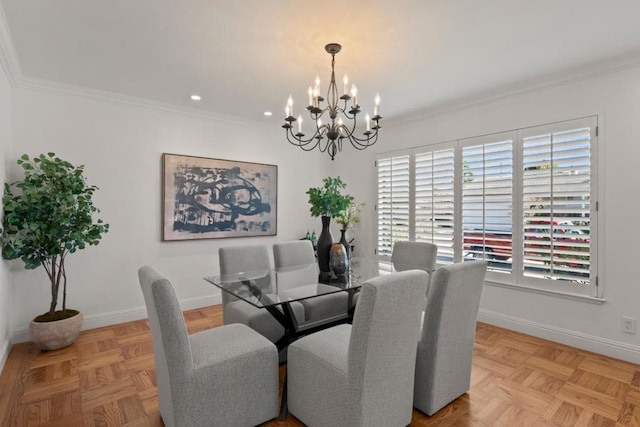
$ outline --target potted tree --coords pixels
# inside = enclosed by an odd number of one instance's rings
[[[87,184],[83,175],[84,166],[75,166],[57,157],[52,152],[31,159],[25,154],[17,162],[25,172],[23,180],[5,184],[3,199],[4,213],[1,238],[3,259],[11,260],[20,258],[28,270],[43,266],[49,279],[51,288],[51,299],[48,311],[32,320],[29,330],[31,338],[37,346],[44,350],[53,350],[65,347],[74,342],[81,328],[82,318],[81,312],[66,308],[67,280],[65,261],[67,256],[89,245],[97,245],[110,226],[99,219],[94,222],[93,214],[100,211],[93,205],[92,196],[98,188]],[[57,310],[60,287],[62,290],[62,310]]]
[[[328,177],[323,179],[323,187],[310,188],[307,192],[309,196],[310,212],[313,217],[321,216],[322,222],[322,230],[317,243],[317,250],[318,264],[321,274],[326,274],[330,272],[329,263],[329,253],[333,240],[330,229],[330,221],[332,217],[338,217],[349,205],[353,201],[353,197],[349,195],[343,195],[340,191],[346,188],[346,184],[338,177],[334,178]]]

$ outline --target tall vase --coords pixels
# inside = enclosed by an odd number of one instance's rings
[[[331,217],[327,216],[321,216],[322,224],[322,229],[321,233],[317,242],[317,252],[318,264],[320,272],[325,274],[330,273],[329,261],[330,257],[329,251],[333,242],[333,238],[330,229],[330,225]]]
[[[339,242],[345,247],[346,254],[349,259],[351,254],[350,251],[350,246],[347,240],[345,235],[346,231],[346,229],[341,229],[341,238]]]

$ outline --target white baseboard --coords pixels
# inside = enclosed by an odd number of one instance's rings
[[[1,343],[0,348],[0,373],[1,373],[3,369],[11,348],[11,345],[9,339],[6,339]]]
[[[625,343],[553,326],[514,317],[491,311],[480,309],[478,317],[479,321],[555,342],[634,363],[640,364],[640,347]]]
[[[184,311],[189,310],[205,307],[222,304],[222,298],[221,294],[210,295],[212,296],[201,297],[197,297],[183,300],[180,302],[181,306]]]
[[[147,312],[145,307],[138,307],[129,309],[91,315],[85,315],[83,321],[82,330],[87,330],[137,320],[147,318]],[[190,310],[198,308],[221,304],[222,299],[220,294],[209,296],[199,297],[182,300],[180,303],[183,310]],[[30,340],[28,330],[28,326],[13,332],[11,342],[16,343],[25,342]]]

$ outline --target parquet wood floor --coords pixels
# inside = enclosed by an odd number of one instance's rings
[[[607,427],[640,426],[640,366],[484,324],[478,324],[474,353],[471,390],[430,418],[414,410],[412,426],[460,427],[465,426],[600,426]],[[23,426],[163,426],[159,413],[151,338],[147,320],[141,320],[82,332],[75,344],[65,349],[51,352],[39,352],[30,342],[13,346],[0,378],[0,425],[4,427]],[[222,321],[220,305],[184,312],[189,333],[220,325]],[[270,421],[266,426],[302,426],[294,417],[290,416],[284,421]]]

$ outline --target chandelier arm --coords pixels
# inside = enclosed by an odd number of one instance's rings
[[[309,143],[305,144],[299,144],[295,142],[293,142],[288,138],[287,138],[289,142],[293,145],[298,147],[305,151],[311,151],[316,148],[319,144],[320,141],[315,142],[313,145],[309,146]]]
[[[328,106],[321,110],[311,111],[310,112],[310,117],[314,120],[316,120],[322,117],[325,113],[330,111],[330,107]]]
[[[360,138],[352,134],[348,135],[351,143],[354,147],[358,148],[357,146],[365,148],[374,144],[377,140],[379,134],[378,129],[374,129],[374,131],[368,133],[370,134],[365,134],[365,138]]]
[[[356,129],[357,125],[357,118],[355,113],[352,118],[351,117],[343,111],[343,113],[351,122],[351,129],[350,129],[344,125],[346,131],[348,135],[353,135]]]
[[[370,134],[372,135],[367,135],[366,138],[362,138],[354,137],[354,140],[359,144],[363,146],[369,146],[374,144],[377,139],[378,135],[377,131]]]
[[[301,148],[306,151],[309,151],[315,148],[319,143],[319,141],[315,142],[311,148],[307,148],[308,145],[314,142],[314,139],[316,139],[316,134],[312,135],[309,139],[304,139],[300,136],[296,136],[291,130],[291,128],[289,128],[286,133],[287,138],[288,142],[292,144]]]
[[[363,150],[373,145],[377,142],[378,138],[378,134],[377,132],[371,136],[366,140],[367,142],[366,144],[362,143],[363,140],[358,140],[356,137],[352,136],[348,138],[350,142],[353,147],[359,150]]]
[[[330,145],[330,141],[327,140],[325,144],[324,145],[324,149],[323,147],[322,149],[323,145],[319,145],[319,151],[323,153],[326,152]]]
[[[351,109],[353,110],[348,111],[342,108],[339,108],[338,111],[342,113],[344,117],[350,120],[355,120],[358,112],[360,111]],[[350,114],[350,111],[355,111],[355,113],[354,114]]]

